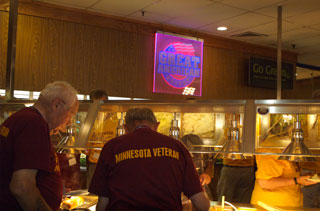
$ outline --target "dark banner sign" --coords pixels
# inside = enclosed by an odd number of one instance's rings
[[[249,69],[249,86],[265,88],[271,88],[276,89],[277,87],[277,65],[276,61],[268,60],[259,58],[251,57],[250,56]],[[282,78],[281,85],[283,89],[293,89],[293,78],[294,70],[293,72],[294,65],[292,64],[282,62]]]
[[[156,33],[155,36],[154,71],[153,92],[186,95],[201,96],[202,92],[202,64],[203,42],[196,39],[191,39],[174,35],[160,33]]]

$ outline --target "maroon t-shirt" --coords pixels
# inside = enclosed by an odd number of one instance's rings
[[[8,210],[22,210],[18,203],[9,190],[9,186],[13,172],[20,169],[37,169],[36,181],[39,191],[50,207],[54,210],[59,210],[62,196],[62,180],[60,174],[60,169],[57,156],[53,149],[50,139],[48,125],[37,110],[33,108],[24,108],[9,117],[0,127],[0,203],[1,209]]]
[[[202,192],[202,188],[190,154],[181,142],[156,132],[148,128],[139,128],[133,132],[123,136],[118,137],[109,141],[104,147],[101,153],[89,190],[93,194],[109,198],[107,210],[181,210],[181,192],[190,197],[197,193]]]

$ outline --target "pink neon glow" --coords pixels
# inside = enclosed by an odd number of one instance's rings
[[[202,96],[202,75],[204,74],[201,73],[200,80],[200,94],[198,95]],[[203,58],[203,42],[201,42],[201,50],[202,48],[201,53],[201,58]],[[202,72],[203,68],[203,60],[201,63],[201,72]]]
[[[156,78],[156,59],[157,55],[156,57],[157,47],[157,42],[158,38],[157,40],[158,34],[159,33],[155,33],[155,46],[154,61],[154,72],[153,87],[153,92],[155,92]]]
[[[186,87],[179,88],[172,85],[168,83],[162,74],[161,75],[162,77],[166,83],[168,85],[173,88],[178,89],[183,89]],[[186,86],[190,86],[188,85],[192,84],[195,79],[194,77],[193,80]],[[172,74],[171,73],[171,75],[172,75]],[[178,80],[179,80],[179,79],[178,78]]]
[[[194,56],[194,52],[195,52],[194,48],[192,44],[188,44],[176,42],[174,43],[172,43],[166,46],[165,49],[172,45],[174,46],[176,51],[175,53],[178,54],[180,53],[186,55]],[[178,80],[182,80],[186,78],[186,76],[182,75],[174,74],[170,74],[172,77]],[[177,88],[173,86],[167,83],[169,85],[172,87]],[[187,85],[189,86],[194,80],[191,80],[193,81],[189,84]],[[163,79],[166,81],[163,76],[162,74]]]
[[[168,86],[174,88],[172,89],[180,90],[191,85],[197,79],[195,87],[198,87],[198,91],[195,94],[195,96],[202,96],[202,77],[203,59],[202,61],[203,55],[203,41],[191,41],[188,39],[181,37],[155,33],[155,42],[154,63],[154,67],[153,88],[153,92],[159,92],[166,93],[179,94],[179,92],[169,89],[164,86],[161,83],[165,82]],[[157,63],[158,57],[158,52],[164,51],[171,52],[175,54],[180,54],[192,56],[196,56],[195,53],[195,46],[198,50],[197,56],[201,55],[200,60],[200,78],[192,77],[186,75],[170,74],[170,78],[164,78],[169,76],[167,72],[167,74],[158,73],[157,70],[159,64]],[[179,87],[182,86],[174,83],[180,83],[176,81],[185,80],[188,76],[190,81],[191,79],[192,81],[186,85],[186,81],[182,83],[184,87]],[[173,37],[177,37],[177,41],[173,41],[175,38]],[[175,78],[175,81],[169,81]],[[174,85],[180,86],[176,88]],[[161,77],[163,81],[158,78]],[[201,50],[199,49],[201,45]],[[162,46],[165,44],[165,47]],[[173,42],[169,41],[172,40]]]

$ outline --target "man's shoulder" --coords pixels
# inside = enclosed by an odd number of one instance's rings
[[[4,125],[11,128],[31,127],[34,128],[45,128],[48,126],[47,125],[45,121],[42,117],[41,115],[29,108],[24,108],[9,116],[3,124]]]
[[[32,121],[37,121],[42,118],[38,113],[30,108],[24,108],[12,114],[8,119],[9,120],[21,120],[25,121],[25,119],[29,119],[27,120],[34,122]]]
[[[137,133],[132,132],[121,136],[116,137],[107,142],[107,144],[112,145],[119,143],[131,142],[136,140],[137,141],[141,140],[140,137],[151,139],[152,142],[169,143],[173,145],[176,145],[180,147],[184,147],[183,143],[180,141],[176,139],[174,139],[166,135],[159,133],[155,131],[151,131],[153,132],[151,133],[147,136]]]

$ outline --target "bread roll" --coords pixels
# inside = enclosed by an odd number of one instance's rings
[[[82,205],[84,202],[84,201],[83,197],[77,196],[72,196],[71,198],[64,200],[61,204],[61,208],[64,209],[73,209],[77,207]]]

